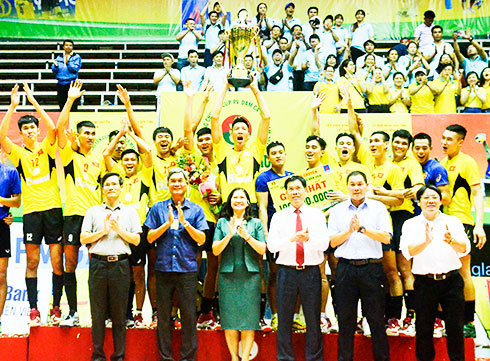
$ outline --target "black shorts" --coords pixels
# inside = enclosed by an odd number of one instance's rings
[[[390,244],[382,244],[383,251],[389,251],[391,250],[396,252],[397,254],[401,252],[400,247],[400,240],[402,227],[405,221],[415,216],[411,212],[404,210],[397,210],[399,211],[394,211],[390,213],[392,219],[393,235],[391,239]]]
[[[65,216],[64,219],[63,230],[64,232],[63,245],[81,246],[80,240],[80,236],[83,219],[85,217],[78,215],[73,215],[69,216]]]
[[[146,263],[146,255],[150,247],[150,246],[147,240],[148,229],[149,228],[143,225],[142,228],[142,232],[140,235],[140,242],[138,246],[131,244],[129,245],[131,250],[131,254],[129,256],[129,261],[131,266],[144,266]]]
[[[479,250],[478,249],[476,246],[476,245],[473,240],[474,236],[473,232],[474,230],[474,225],[464,224],[463,224],[465,232],[470,242],[471,248],[471,250],[469,254],[472,254],[475,250]]]
[[[46,244],[54,244],[61,243],[63,231],[63,223],[62,208],[54,208],[48,210],[26,214],[23,217],[24,244],[31,244],[40,245],[44,237],[44,239]]]
[[[10,227],[5,223],[3,219],[0,219],[0,258],[10,258],[11,256],[11,246],[10,231]]]
[[[209,229],[205,231],[206,239],[205,238],[205,243],[199,247],[200,251],[212,252],[212,248],[215,230],[216,224],[212,222],[207,221],[207,222]]]

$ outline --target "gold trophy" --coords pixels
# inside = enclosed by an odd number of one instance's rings
[[[229,39],[230,59],[232,67],[228,77],[228,82],[236,88],[244,87],[250,84],[252,80],[250,75],[250,71],[244,67],[244,58],[247,54],[251,45],[258,42],[258,27],[251,27],[242,23],[233,27],[229,32]]]

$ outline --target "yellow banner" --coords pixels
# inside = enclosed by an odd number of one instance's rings
[[[337,203],[328,199],[328,193],[337,189],[334,179],[332,177],[328,177],[326,172],[323,167],[319,167],[297,174],[305,179],[307,183],[306,191],[307,195],[305,199],[306,204],[322,210],[326,210]],[[275,207],[277,211],[288,207],[290,203],[287,197],[285,187],[284,188],[285,181],[290,177],[286,177],[268,182],[269,190]]]

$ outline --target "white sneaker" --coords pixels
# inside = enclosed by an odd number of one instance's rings
[[[414,319],[410,317],[406,317],[403,322],[402,325],[402,326],[399,332],[399,335],[409,336],[410,337],[414,337],[415,335],[415,323]]]
[[[109,318],[105,320],[105,327],[108,328],[112,328],[112,320]]]
[[[73,315],[69,314],[67,315],[65,319],[60,322],[59,326],[62,327],[79,327],[80,325],[79,316],[77,312],[76,311]]]
[[[371,337],[371,334],[369,324],[366,317],[363,317],[362,320],[362,327],[364,336],[369,337]]]
[[[324,333],[330,333],[330,329],[332,325],[332,324],[328,317],[321,317],[321,325],[320,323],[321,328],[321,332]]]
[[[400,331],[400,324],[398,319],[396,318],[392,318],[388,320],[388,326],[386,330],[386,334],[389,336],[398,336]]]

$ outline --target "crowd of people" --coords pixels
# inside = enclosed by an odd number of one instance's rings
[[[227,92],[237,90],[228,82],[225,51],[227,19],[219,1],[202,21],[204,35],[196,30],[194,20],[186,20],[186,29],[176,37],[181,43],[176,68],[171,54],[163,55],[164,69],[154,75],[161,91],[176,90],[180,83],[187,100],[183,122],[183,134],[176,137],[170,128],[160,125],[147,140],[133,111],[128,91],[119,84],[117,94],[129,117],[110,133],[108,143],[101,155],[93,150],[97,126],[87,119],[76,124],[76,131],[67,130],[72,109],[84,92],[80,79],[58,88],[61,112],[56,122],[41,107],[26,82],[22,89],[40,117],[25,115],[18,119],[23,148],[8,138],[11,119],[21,99],[18,84],[12,89],[11,104],[0,126],[0,144],[14,168],[0,164],[0,237],[0,315],[7,295],[6,272],[10,248],[10,207],[23,206],[23,228],[27,259],[25,279],[30,310],[29,325],[34,328],[42,323],[37,304],[37,275],[42,239],[49,246],[52,269],[52,305],[47,323],[64,327],[79,326],[76,271],[80,246],[87,246],[90,259],[88,282],[92,322],[93,360],[105,360],[103,345],[106,326],[111,323],[114,341],[113,361],[124,359],[126,327],[157,329],[158,350],[163,359],[172,359],[172,328],[182,329],[181,358],[194,359],[198,348],[196,328],[223,330],[232,361],[239,360],[238,343],[242,346],[241,360],[248,360],[256,331],[277,331],[278,360],[294,359],[291,330],[306,331],[306,360],[323,360],[323,333],[338,332],[339,360],[352,360],[354,332],[372,336],[374,360],[389,360],[388,335],[416,336],[417,359],[434,360],[433,338],[447,334],[450,359],[464,360],[464,337],[474,337],[475,291],[470,270],[470,255],[485,245],[483,197],[478,166],[472,157],[460,151],[468,131],[460,124],[449,125],[440,136],[445,158],[440,162],[431,158],[432,136],[400,129],[391,135],[377,129],[363,142],[362,111],[456,112],[456,94],[466,111],[479,112],[489,101],[490,69],[480,45],[467,33],[463,35],[471,42],[465,59],[454,35],[454,48],[442,40],[442,27],[432,24],[435,16],[430,10],[414,34],[415,40],[389,50],[387,62],[375,54],[373,27],[364,22],[365,12],[359,9],[350,31],[342,27],[343,15],[327,16],[322,27],[317,8],[308,9],[309,23],[302,25],[294,15],[294,3],[287,3],[283,21],[267,18],[267,4],[259,3],[255,19],[242,12],[237,22],[258,26],[263,40],[263,69],[251,53],[243,64],[255,74],[250,84],[240,90],[252,92],[261,114],[255,139],[250,139],[250,124],[238,115],[231,124],[230,146],[225,139],[220,115]],[[279,138],[267,144],[271,115],[261,90],[296,90],[313,90],[311,132],[305,141],[306,169],[319,170],[335,188],[328,191],[329,209],[306,205],[307,182],[287,169],[287,150]],[[336,135],[334,155],[329,152],[320,132],[320,113],[347,112],[350,130]],[[53,63],[53,70],[67,79],[73,72],[73,41],[64,43],[65,54]],[[289,206],[276,211],[268,182],[283,178]],[[204,250],[207,257],[202,302],[196,315],[197,278]],[[200,126],[212,90],[217,93],[209,128]],[[206,38],[205,68],[198,65],[197,42]],[[63,172],[66,190],[63,209],[56,173]],[[152,308],[152,321],[142,319],[146,293]],[[206,90],[204,100],[193,114],[193,103],[197,90]],[[59,304],[64,290],[70,308],[63,318]],[[266,80],[280,69],[285,73],[275,84]],[[264,153],[270,163],[270,169],[259,172]],[[461,89],[460,64],[468,86]],[[270,321],[264,321],[267,303],[273,316]],[[330,295],[334,312],[328,315],[326,306]],[[63,169],[57,169],[55,159],[58,151]],[[38,142],[41,125],[47,134]],[[356,315],[360,299],[362,315]],[[481,139],[489,156],[486,140]],[[136,148],[129,147],[129,137]]]

